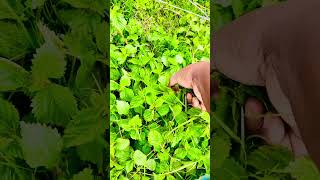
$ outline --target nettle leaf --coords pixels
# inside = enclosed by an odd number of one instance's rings
[[[154,118],[154,111],[149,109],[145,110],[143,115],[144,119],[145,120],[149,122],[153,120]]]
[[[15,23],[11,23],[3,21],[0,21],[0,57],[4,57],[9,59],[11,58],[20,57],[28,53],[29,49],[32,48],[32,43],[30,39],[27,37],[30,37],[30,33],[29,35],[27,31],[26,33],[21,26]]]
[[[125,87],[130,86],[131,82],[131,79],[127,72],[124,70],[123,71],[124,75],[120,78],[120,89],[123,89]]]
[[[18,88],[26,86],[27,80],[27,78],[29,74],[26,70],[17,64],[13,62],[6,59],[0,58],[0,91],[10,91],[18,89]]]
[[[144,101],[145,103],[144,97],[136,96],[132,98],[130,104],[131,108],[135,108],[143,105]]]
[[[214,158],[215,157],[213,160],[213,164],[214,169],[221,167],[221,166],[225,160],[226,160],[229,155],[231,148],[231,143],[230,138],[226,137],[221,137],[223,136],[215,135],[212,141],[213,150],[212,154]]]
[[[127,173],[131,172],[133,170],[134,166],[134,162],[132,161],[127,161],[125,169]]]
[[[217,169],[214,174],[214,179],[225,180],[246,180],[248,179],[247,174],[244,168],[234,160],[232,159],[226,159],[219,169]]]
[[[291,152],[287,149],[282,147],[268,146],[260,146],[260,147],[252,152],[248,155],[248,165],[255,167],[258,170],[268,170],[272,169],[276,167],[279,168],[283,168],[288,165],[291,160],[293,160],[293,156]]]
[[[149,170],[154,171],[156,167],[156,161],[154,159],[150,159],[146,161],[146,166]]]
[[[105,119],[102,115],[102,113],[100,109],[92,108],[88,108],[78,112],[72,119],[64,131],[64,137],[63,135],[64,145],[66,147],[68,147],[81,145],[89,142],[101,136],[104,132],[106,128],[106,123]]]
[[[103,153],[105,149],[104,145],[99,139],[95,139],[94,141],[84,144],[81,145],[77,147],[77,153],[82,161],[89,161],[89,162],[97,164],[100,168],[102,165],[103,157]]]
[[[79,171],[79,173],[74,175],[72,178],[72,180],[94,180],[94,176],[92,174],[92,169],[88,168],[83,169],[80,173]]]
[[[151,129],[148,134],[148,140],[149,144],[153,146],[157,149],[159,149],[163,142],[164,141],[162,136],[161,133],[156,130],[152,129]]]
[[[185,148],[177,148],[174,153],[176,157],[180,159],[184,159],[187,155],[187,152]]]
[[[3,0],[1,1],[0,2],[0,20],[5,19],[14,19],[16,20],[20,18],[22,19],[24,15],[23,12],[23,6],[21,2],[21,0]]]
[[[103,15],[105,10],[107,10],[108,6],[107,1],[103,0],[94,0],[96,1],[88,0],[63,0],[63,2],[65,2],[76,8],[82,8],[89,9],[98,13],[101,15]]]
[[[284,170],[286,172],[290,173],[293,178],[300,180],[309,180],[313,179],[315,180],[320,179],[320,174],[316,166],[312,160],[308,157],[301,157],[291,162],[290,163]]]
[[[58,162],[62,148],[62,139],[60,135],[57,130],[43,125],[37,124],[28,124],[24,122],[21,122],[21,145],[23,152],[24,158],[30,167],[34,168],[42,166],[49,168],[55,166]]]
[[[142,126],[142,121],[139,116],[140,115],[137,115],[135,116],[129,120],[128,125],[134,128]]]
[[[164,116],[169,113],[170,109],[170,106],[167,104],[165,104],[161,106],[157,109],[157,111],[161,116]]]
[[[38,50],[37,48],[37,52],[32,61],[32,74],[34,79],[46,80],[48,78],[61,78],[64,74],[65,70],[66,62],[64,59],[64,52],[58,48],[53,44],[50,42],[45,42]]]
[[[130,100],[134,97],[134,93],[132,89],[126,88],[124,89],[120,92],[120,98],[125,101],[132,101]]]
[[[19,127],[19,114],[16,108],[9,102],[0,98],[0,134],[3,135],[16,135]]]
[[[68,25],[71,29],[71,31],[83,32],[87,32],[88,36],[82,38],[89,38],[87,39],[93,38],[92,34],[97,40],[98,36],[100,39],[99,29],[101,30],[102,29],[97,27],[101,25],[102,25],[101,20],[101,16],[94,12],[83,9],[63,9],[58,11],[58,16],[59,18],[63,23]]]
[[[56,84],[50,84],[49,86],[37,92],[35,96],[32,100],[32,107],[33,107],[32,111],[39,122],[48,123],[57,125],[65,127],[71,118],[71,116],[75,114],[77,110],[77,106],[75,98],[70,90],[66,87],[61,86]]]
[[[117,139],[116,140],[116,144],[117,142],[116,148],[119,150],[123,150],[127,148],[130,144],[130,141],[127,139],[119,138]]]
[[[110,16],[111,22],[111,28],[114,28],[121,33],[122,33],[122,31],[126,28],[127,22],[125,19],[123,14],[119,13],[119,11],[120,7],[118,6],[114,6],[112,10],[111,8]]]
[[[146,164],[147,160],[147,156],[142,152],[140,150],[136,150],[133,155],[133,159],[136,165],[141,166],[147,165]]]
[[[202,151],[200,149],[193,147],[189,148],[187,148],[188,155],[187,155],[189,159],[195,161],[200,157],[202,156]]]
[[[67,47],[70,52],[74,57],[78,58],[83,62],[87,62],[91,64],[96,60],[96,46],[92,38],[92,36],[88,35],[88,31],[85,29],[76,29],[78,30],[73,30],[65,35],[64,38],[64,43]]]
[[[116,106],[117,110],[120,115],[127,115],[129,113],[130,107],[129,103],[125,101],[123,101],[117,100],[116,102]]]

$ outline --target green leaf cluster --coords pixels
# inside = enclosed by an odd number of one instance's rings
[[[203,60],[209,60],[210,44],[210,30],[209,21],[194,15],[156,1],[135,0],[121,1],[112,1],[111,12],[111,55],[110,66],[111,70],[110,99],[111,104],[110,135],[110,155],[111,179],[196,179],[202,175],[210,173],[209,120],[209,114],[190,107],[185,101],[186,90],[182,89],[176,93],[168,87],[169,79],[173,73],[190,64]],[[189,1],[169,0],[169,4],[200,14],[199,10]],[[197,1],[200,8],[208,14],[209,8],[209,1]]]
[[[107,87],[108,69],[107,55],[109,52],[108,48],[107,1],[75,0],[56,1],[52,0],[1,0],[0,5],[0,173],[1,179],[42,179],[47,176],[51,179],[105,179],[107,175],[107,150],[109,145],[106,140],[108,104],[109,96]]]

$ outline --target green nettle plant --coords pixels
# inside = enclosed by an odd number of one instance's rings
[[[110,97],[111,106],[110,125],[110,175],[112,179],[197,179],[202,175],[210,173],[210,148],[209,144],[210,134],[210,117],[208,113],[192,108],[186,104],[185,99],[186,90],[182,88],[177,93],[168,87],[169,78],[174,73],[186,66],[204,59],[209,59],[210,45],[210,28],[207,16],[209,9],[210,1],[198,1],[193,4],[189,1],[172,0],[168,2],[160,1],[134,0],[113,0],[111,6],[111,55],[110,66],[111,70]],[[185,10],[199,13],[193,14]]]
[[[107,89],[108,67],[107,55],[108,51],[108,26],[106,20],[107,0],[1,0],[0,5],[0,179],[8,180],[31,179],[70,179],[81,180],[106,179],[107,175],[108,154],[107,150],[109,146],[106,139],[108,104],[109,89]]]
[[[269,107],[266,109],[273,109],[266,95],[265,90],[261,88],[245,86],[230,80],[215,71],[211,76],[219,83],[219,96],[217,102],[212,102],[211,106],[213,112],[211,118],[212,124],[211,129],[213,134],[212,143],[212,163],[213,179],[224,180],[245,180],[249,179],[258,180],[290,180],[294,179],[303,180],[320,179],[320,175],[316,167],[309,157],[294,158],[293,154],[285,148],[266,145],[262,139],[256,136],[245,136],[243,108],[246,98],[250,96],[257,97]],[[213,21],[214,31],[218,30],[224,25],[246,13],[258,8],[278,3],[281,0],[232,0],[228,1],[218,1],[211,3],[213,10],[211,16],[211,21]]]

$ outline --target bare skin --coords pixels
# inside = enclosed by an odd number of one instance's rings
[[[320,164],[320,147],[318,139],[320,125],[319,116],[320,98],[319,94],[320,90],[320,55],[319,51],[320,43],[320,24],[318,20],[319,15],[320,1],[314,0],[301,1],[295,0],[290,0],[279,5],[260,9],[241,17],[223,28],[213,35],[212,40],[214,45],[211,53],[212,57],[211,62],[202,62],[191,65],[173,75],[171,79],[170,85],[179,84],[187,88],[192,88],[196,96],[187,95],[189,102],[194,106],[206,110],[210,110],[210,70],[216,69],[230,78],[248,85],[266,86],[269,98],[281,116],[265,116],[257,120],[255,114],[264,114],[265,110],[262,103],[250,97],[245,105],[247,130],[264,137],[268,143],[285,146],[292,150],[297,157],[309,154],[319,168]],[[213,99],[217,94],[213,92]]]

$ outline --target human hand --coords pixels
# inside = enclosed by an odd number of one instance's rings
[[[210,63],[206,61],[202,61],[197,63],[188,66],[182,69],[173,75],[170,79],[170,81],[169,86],[173,86],[177,84],[184,87],[189,89],[193,89],[193,91],[195,95],[195,97],[193,97],[191,93],[188,93],[186,98],[187,98],[188,103],[195,107],[199,108],[205,111],[209,111],[210,109]]]
[[[276,116],[265,112],[265,108],[261,102],[253,98],[249,98],[245,105],[246,124],[248,130],[265,138],[268,143],[285,146],[292,150],[297,156],[308,154],[308,151],[319,167],[320,163],[319,153],[320,148],[314,137],[319,127],[316,117],[316,109],[311,103],[315,101],[309,97],[306,93],[315,91],[310,82],[316,82],[315,74],[308,73],[313,69],[311,61],[304,64],[302,61],[318,59],[320,53],[316,53],[312,39],[316,39],[320,36],[310,32],[307,27],[319,28],[319,24],[315,26],[315,19],[311,18],[306,21],[303,17],[308,14],[308,17],[312,17],[313,9],[320,6],[320,2],[312,1],[314,3],[302,3],[298,1],[289,1],[276,6],[260,9],[242,17],[226,26],[218,32],[213,34],[213,46],[211,54],[213,65],[212,69],[216,69],[232,79],[248,85],[262,86],[266,87],[270,100],[279,113]],[[303,45],[308,46],[308,54],[303,54],[307,51],[302,51]],[[298,22],[304,22],[303,25],[298,25]],[[307,150],[303,142],[306,142]]]

